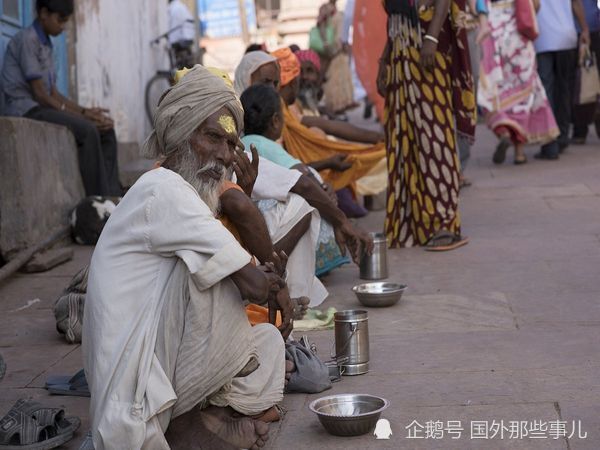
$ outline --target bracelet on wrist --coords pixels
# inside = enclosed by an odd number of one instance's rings
[[[433,36],[426,34],[424,37],[425,40],[428,40],[435,43],[435,44],[439,44],[439,40]]]

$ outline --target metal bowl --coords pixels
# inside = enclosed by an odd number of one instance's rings
[[[316,413],[321,423],[329,433],[338,436],[355,436],[362,435],[374,430],[382,412],[389,406],[389,401],[383,398],[366,394],[339,394],[320,398],[310,403],[309,409]]]
[[[408,286],[396,283],[384,282],[374,282],[372,283],[366,283],[354,286],[352,289],[361,304],[371,307],[382,307],[391,306],[397,303]]]

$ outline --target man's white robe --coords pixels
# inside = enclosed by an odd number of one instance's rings
[[[82,338],[85,370],[91,393],[90,411],[95,449],[169,448],[163,434],[171,419],[188,411],[197,405],[228,405],[245,414],[262,412],[282,399],[284,375],[284,345],[275,328],[267,324],[253,328],[249,325],[238,290],[228,277],[249,263],[251,258],[213,215],[194,189],[177,174],[162,167],[144,174],[129,191],[110,217],[96,246],[90,268]],[[234,378],[253,357],[259,359],[260,368],[245,378]]]

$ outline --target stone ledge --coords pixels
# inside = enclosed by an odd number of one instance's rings
[[[7,261],[18,252],[42,240],[58,228],[68,225],[70,212],[85,195],[79,169],[76,144],[73,135],[63,126],[22,118],[0,117],[0,172],[0,255]]]

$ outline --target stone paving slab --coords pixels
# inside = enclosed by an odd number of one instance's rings
[[[392,448],[423,449],[600,449],[600,345],[600,280],[597,273],[600,266],[600,143],[594,138],[587,146],[571,149],[557,162],[538,162],[531,157],[536,148],[527,148],[531,163],[518,167],[508,163],[497,168],[490,163],[495,140],[481,127],[466,175],[475,183],[461,194],[462,229],[472,242],[456,252],[435,255],[416,248],[389,251],[390,280],[406,283],[409,287],[400,304],[387,309],[368,309],[371,338],[371,371],[363,376],[343,378],[331,391],[318,395],[287,394],[282,405],[289,411],[283,422],[272,427],[269,448],[378,449]],[[83,419],[82,431],[89,427],[86,398],[49,396],[43,387],[47,375],[72,374],[82,366],[80,346],[67,345],[55,331],[52,305],[74,274],[90,260],[92,248],[76,246],[74,260],[45,273],[30,275],[18,274],[0,286],[0,351],[8,363],[8,373],[0,385],[0,413],[6,412],[18,397],[33,397],[49,405],[62,405]],[[405,438],[410,421],[461,420],[465,425],[475,420],[581,421],[587,439],[507,439],[475,440],[466,435],[459,440],[443,439],[409,440]],[[373,435],[340,439],[325,433],[307,405],[318,396],[338,392],[367,392],[389,398],[392,406],[383,416],[390,421],[394,433],[390,441],[376,440]],[[323,279],[331,294],[321,308],[353,309],[362,308],[349,288],[360,282],[358,268],[348,264]],[[323,358],[328,360],[333,342],[333,331],[306,332]],[[380,210],[357,222],[366,230],[382,230],[384,213]],[[81,432],[65,448],[77,448],[83,436]]]

